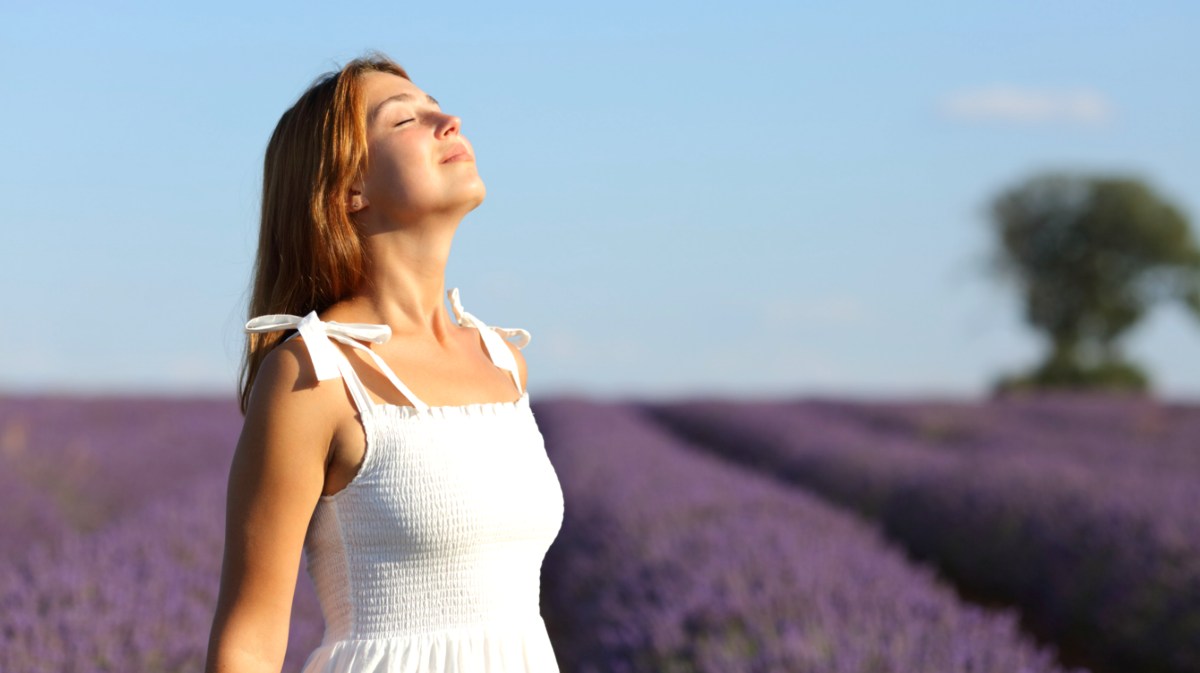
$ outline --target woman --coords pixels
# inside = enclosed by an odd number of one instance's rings
[[[460,122],[411,81],[403,68],[380,54],[370,54],[318,79],[280,119],[266,150],[261,226],[240,395],[245,423],[230,470],[224,559],[206,672],[281,671],[301,550],[318,592],[325,621],[324,639],[305,664],[303,673],[364,671],[553,672],[559,670],[539,611],[540,565],[563,520],[563,496],[530,409],[522,349],[530,339],[525,330],[490,327],[463,309],[456,289],[449,291],[453,321],[443,302],[444,273],[453,237],[462,218],[481,203],[486,193]]]

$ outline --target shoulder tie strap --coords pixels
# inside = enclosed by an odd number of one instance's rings
[[[361,387],[361,382],[351,368],[343,371],[343,364],[349,367],[349,362],[330,340],[331,338],[367,353],[393,385],[419,410],[429,407],[414,395],[396,376],[377,353],[360,343],[356,339],[382,344],[391,338],[391,328],[384,324],[348,323],[320,320],[315,310],[302,317],[289,314],[272,314],[254,317],[245,324],[245,331],[253,333],[296,329],[303,338],[319,381],[335,378],[340,374],[348,381]],[[357,391],[352,388],[352,392],[364,394],[359,406],[372,404],[365,390]]]
[[[508,337],[518,337],[514,344],[521,350],[531,342],[531,334],[524,329],[516,328],[489,327],[475,316],[465,311],[462,305],[458,288],[453,288],[447,292],[456,320],[460,325],[474,327],[479,331],[489,355],[497,366],[510,372],[519,392],[524,394],[520,379],[519,369],[512,353],[503,342]]]
[[[452,288],[448,294],[456,319],[460,325],[464,324],[481,329],[489,327],[476,317],[464,310],[461,302],[458,288]],[[518,340],[513,343],[520,349],[525,348],[531,340],[531,335],[528,331],[518,328],[507,328],[492,326],[490,328],[505,338],[516,336]]]

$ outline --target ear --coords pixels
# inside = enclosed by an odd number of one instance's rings
[[[363,188],[363,182],[357,181],[350,188],[348,201],[349,205],[349,212],[354,213],[364,209],[369,206],[369,202],[362,192]]]

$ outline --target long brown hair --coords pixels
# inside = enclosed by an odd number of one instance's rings
[[[348,215],[347,193],[366,161],[366,131],[361,75],[367,72],[386,72],[410,79],[405,69],[381,53],[371,50],[364,56],[350,61],[339,70],[321,74],[279,120],[267,146],[264,160],[261,223],[247,318],[271,313],[302,315],[314,310],[320,312],[358,291],[366,278],[366,253],[361,234]],[[245,415],[256,375],[266,354],[292,332],[248,333],[239,379],[240,410]]]

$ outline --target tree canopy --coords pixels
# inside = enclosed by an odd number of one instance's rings
[[[997,276],[1016,285],[1024,301],[1026,322],[1046,335],[1051,349],[1043,363],[1027,374],[1003,378],[996,383],[995,392],[1047,388],[1096,388],[1145,391],[1150,383],[1140,368],[1122,358],[1118,339],[1156,303],[1180,300],[1200,321],[1200,251],[1183,212],[1136,177],[1117,176],[1090,177],[1051,172],[1034,177],[998,195],[989,207],[998,246],[990,268]]]

